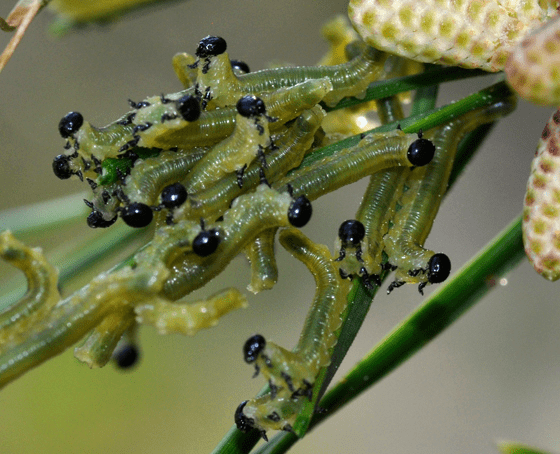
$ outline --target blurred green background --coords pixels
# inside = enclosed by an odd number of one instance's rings
[[[59,119],[70,110],[79,110],[90,123],[103,126],[128,110],[126,99],[140,100],[149,95],[176,91],[181,88],[170,65],[173,54],[182,51],[193,53],[200,38],[212,33],[226,38],[230,57],[246,61],[255,71],[271,60],[313,65],[328,48],[320,36],[320,26],[335,14],[345,14],[346,1],[245,0],[241,1],[194,0],[169,4],[106,26],[94,26],[55,40],[46,32],[53,15],[44,10],[34,22],[0,78],[0,209],[15,207],[83,190],[79,182],[56,180],[50,166],[64,144],[56,129]],[[250,297],[250,308],[227,315],[217,327],[190,338],[158,335],[150,328],[141,328],[142,363],[132,373],[120,373],[111,366],[93,371],[74,360],[71,350],[31,372],[0,392],[0,452],[4,454],[43,453],[209,453],[231,426],[236,405],[257,393],[263,384],[261,379],[250,380],[253,370],[242,361],[241,346],[255,331],[289,348],[295,344],[313,294],[313,280],[304,267],[279,251],[280,281],[274,290]],[[513,439],[560,452],[560,309],[557,284],[546,282],[525,262],[515,272],[488,280],[497,288],[429,346],[295,446],[292,452],[419,454],[468,452],[495,453],[495,439]],[[521,211],[524,191],[536,142],[552,109],[534,107],[522,102],[516,112],[500,124],[443,205],[426,247],[446,252],[457,269]],[[342,368],[347,370],[424,299],[412,287],[399,289],[388,297],[380,294]],[[360,183],[314,203],[314,218],[303,231],[317,242],[332,245],[339,223],[353,217],[366,184]],[[248,265],[240,258],[210,287],[200,290],[196,295],[207,295],[221,288],[249,281]],[[441,103],[459,98],[492,82],[492,77],[447,85],[442,91]],[[60,233],[59,238],[33,242],[48,249],[91,233],[83,221],[75,230]],[[0,14],[6,16],[13,3],[4,0]],[[11,35],[0,35],[1,48]],[[2,263],[0,274],[10,272]]]

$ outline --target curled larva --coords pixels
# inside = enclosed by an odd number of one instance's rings
[[[357,274],[361,275],[365,284],[370,286],[374,283],[380,284],[381,265],[383,254],[383,237],[389,228],[389,221],[394,214],[396,203],[402,191],[409,169],[404,167],[395,167],[375,173],[371,177],[354,221],[349,225],[363,226],[363,239],[350,241],[350,255],[341,257],[339,252],[340,274],[351,278]],[[402,119],[404,115],[399,100],[394,96],[376,101],[378,115],[382,123],[388,123]],[[342,241],[348,242],[348,233],[353,233],[353,228],[348,231],[340,231],[335,247],[335,251],[339,251]]]
[[[433,161],[426,166],[410,172],[406,181],[407,190],[404,191],[399,201],[401,206],[392,219],[393,225],[383,239],[390,266],[397,268],[395,278],[389,287],[389,291],[406,283],[418,283],[420,293],[427,284],[440,283],[448,277],[451,265],[447,256],[422,248],[429,233],[446,189],[456,150],[461,138],[479,125],[493,121],[508,114],[515,108],[516,99],[513,95],[508,99],[499,101],[489,106],[472,111],[428,133],[436,149]]]
[[[128,267],[112,273],[103,273],[78,292],[58,304],[36,323],[30,326],[25,337],[8,349],[0,351],[0,388],[32,368],[61,353],[101,323],[111,321],[110,315],[123,310],[128,306],[145,301],[157,299],[161,287],[169,272],[160,262],[145,272],[140,269],[134,270]],[[121,325],[121,317],[115,317],[109,326],[104,326],[111,331],[115,329],[115,325]]]
[[[231,260],[252,240],[261,232],[269,228],[295,226],[299,227],[305,225],[311,216],[311,207],[307,199],[299,197],[294,200],[288,193],[281,193],[261,183],[253,193],[241,195],[233,202],[231,208],[223,214],[223,220],[206,226],[206,229],[213,229],[219,232],[219,245],[215,253],[203,256],[192,253],[177,252],[177,258],[169,262],[169,266],[171,273],[164,286],[162,295],[171,300],[175,300],[204,285],[222,271]],[[191,247],[189,238],[182,237],[187,249]],[[176,217],[179,226],[181,219],[177,212]],[[149,256],[141,261],[149,264]],[[302,204],[302,200],[307,201],[307,205]],[[176,226],[172,230],[173,234],[177,230]],[[156,231],[156,237],[161,236]],[[163,242],[167,235],[163,235]]]
[[[208,149],[199,147],[193,149],[161,152],[159,156],[139,161],[132,169],[123,186],[123,191],[130,201],[137,202],[141,202],[148,205],[156,205],[162,188],[172,182],[182,181],[194,165],[203,158]]]
[[[520,45],[516,47],[507,60],[505,68],[508,83],[524,98],[536,104],[557,106],[560,102],[560,44],[560,16],[546,23],[540,28],[529,34]]]
[[[151,127],[136,134],[139,138],[137,145],[141,146],[168,149],[176,147],[200,146],[211,145],[224,139],[234,131],[237,110],[233,107],[201,112],[200,116],[197,121],[188,122],[179,116],[164,122],[161,121],[162,112],[156,108],[156,103],[161,102],[156,98],[153,105],[141,109],[136,116],[136,121],[148,122],[153,123]],[[309,80],[288,88],[281,89],[273,93],[260,96],[267,107],[267,114],[278,120],[270,124],[270,131],[275,132],[281,129],[284,123],[296,117],[306,110],[311,108],[321,101],[328,92],[332,90],[332,84],[326,79],[319,79],[315,80]],[[173,106],[167,108],[172,113]],[[155,114],[149,109],[155,109]],[[170,103],[164,105],[169,107]]]
[[[272,70],[263,70],[236,76],[231,65],[223,38],[208,36],[201,41],[197,50],[197,56],[200,49],[205,47],[207,41],[214,41],[222,43],[210,54],[204,50],[196,63],[198,70],[195,86],[195,93],[202,101],[203,108],[209,108],[231,106],[242,96],[249,94],[257,94],[261,96],[265,93],[271,93],[279,89],[293,86],[309,80],[316,79],[328,78],[333,87],[333,91],[324,97],[324,102],[329,105],[334,105],[344,97],[353,96],[358,97],[362,95],[369,84],[378,79],[383,70],[383,65],[386,58],[385,54],[375,49],[364,47],[362,52],[349,62],[331,66],[277,68]],[[182,81],[193,76],[187,71],[179,76]],[[186,57],[177,57],[178,61],[185,61]],[[180,71],[179,65],[175,65],[175,69]]]
[[[250,243],[245,248],[245,254],[250,263],[251,269],[251,281],[247,288],[250,291],[256,294],[263,290],[271,289],[276,284],[278,277],[278,271],[274,251],[274,244],[277,228],[271,228],[262,232]]]
[[[58,273],[56,269],[46,261],[40,249],[32,249],[15,239],[10,231],[5,231],[0,234],[0,257],[19,269],[24,273],[27,280],[28,289],[24,296],[17,302],[3,309],[0,313],[0,352],[15,342],[19,341],[26,336],[26,332],[32,324],[38,321],[48,313],[61,298],[57,289]]]
[[[247,95],[237,101],[237,111],[235,128],[232,134],[209,150],[205,157],[193,167],[186,180],[186,187],[188,192],[192,193],[203,191],[228,174],[237,172],[237,185],[243,187],[243,173],[250,163],[258,157],[261,162],[261,166],[266,168],[266,164],[264,152],[271,144],[269,128],[269,122],[275,120],[268,116],[265,104],[261,99],[253,95]]]
[[[274,146],[272,150],[267,150],[265,154],[267,166],[265,176],[272,181],[283,175],[300,164],[305,154],[310,148],[313,142],[315,133],[319,128],[324,117],[325,113],[319,105],[302,113],[283,133],[273,136]],[[254,161],[246,170],[243,175],[243,188],[237,184],[237,175],[233,174],[222,178],[204,191],[189,195],[187,202],[179,211],[181,216],[192,219],[209,218],[216,218],[227,209],[234,198],[253,189],[261,183],[261,162]]]
[[[307,317],[298,343],[293,351],[289,351],[271,342],[267,342],[262,335],[252,336],[244,345],[244,356],[246,361],[254,366],[257,373],[261,372],[269,384],[271,391],[266,396],[249,401],[236,412],[237,427],[245,431],[254,427],[261,431],[272,429],[290,430],[291,423],[296,416],[301,404],[296,403],[298,399],[311,398],[314,383],[319,370],[329,365],[331,350],[337,342],[336,331],[342,323],[341,315],[346,307],[346,296],[350,285],[340,277],[336,266],[327,247],[313,243],[298,230],[289,229],[280,232],[280,243],[296,258],[304,263],[315,278],[316,290],[314,300]],[[265,408],[267,413],[262,415]]]
[[[452,0],[428,0],[420,2],[412,0],[351,0],[348,9],[350,19],[358,33],[369,45],[388,52],[417,61],[455,65],[471,68],[479,68],[489,71],[498,71],[502,70],[510,53],[527,33],[555,15],[557,4],[555,0],[532,1],[520,0],[467,0],[459,2]]]
[[[560,169],[560,109],[551,116],[542,133],[532,164],[532,172],[527,184],[527,189],[524,201],[523,216],[523,240],[526,254],[536,271],[549,281],[556,281],[560,276],[560,186],[558,177]]]
[[[310,165],[296,170],[289,175],[272,184],[281,191],[293,190],[294,194],[304,194],[311,200],[372,174],[387,168],[403,166],[409,167],[426,165],[431,159],[434,151],[419,148],[415,151],[426,151],[426,153],[410,153],[412,146],[418,138],[415,134],[406,134],[399,130],[395,130],[391,133],[375,134],[368,135],[355,146],[342,150],[335,155],[318,160]]]

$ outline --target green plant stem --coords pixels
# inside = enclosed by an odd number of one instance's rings
[[[480,70],[472,70],[455,67],[445,67],[434,65],[426,65],[431,67],[431,69],[418,74],[376,82],[369,86],[363,99],[351,98],[345,98],[335,106],[330,108],[325,106],[327,112],[358,105],[364,102],[387,97],[403,92],[411,91],[441,83],[474,77],[478,77],[493,74]]]
[[[524,256],[521,228],[521,216],[519,216],[475,257],[458,271],[451,281],[434,294],[417,310],[390,333],[336,385],[328,392],[319,404],[323,411],[314,415],[310,425],[311,429],[333,414],[413,355],[450,325],[483,296],[494,287],[494,277],[503,274],[518,264]],[[293,433],[283,433],[278,435],[257,453],[262,454],[280,454],[285,452],[299,439]]]
[[[415,133],[421,130],[426,131],[461,116],[472,110],[490,105],[511,95],[511,91],[505,82],[499,82],[493,85],[453,103],[451,103],[440,108],[432,110],[408,117],[402,120],[384,125],[366,132],[365,134],[379,133],[383,133],[395,130],[399,124],[405,133]],[[334,144],[323,147],[306,156],[299,168],[303,168],[324,157],[332,155],[343,149],[351,147],[357,144],[361,139],[361,135],[356,135],[342,140]]]
[[[8,229],[16,236],[23,235],[42,235],[46,232],[56,229],[62,226],[66,226],[73,221],[82,221],[90,210],[84,205],[83,200],[87,194],[85,193],[78,193],[22,207],[0,211],[0,231]],[[79,207],[82,209],[75,209]]]

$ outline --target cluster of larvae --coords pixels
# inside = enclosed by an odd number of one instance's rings
[[[278,230],[281,245],[307,266],[315,279],[317,290],[298,345],[292,352],[264,339],[262,335],[253,335],[244,346],[244,359],[264,375],[270,386],[269,394],[242,403],[234,414],[239,430],[258,429],[264,437],[268,429],[290,430],[303,404],[312,397],[317,373],[329,364],[352,278],[360,277],[367,287],[379,286],[383,270],[397,270],[389,291],[406,283],[418,284],[420,292],[426,285],[444,281],[450,273],[450,258],[423,247],[446,189],[458,144],[463,135],[481,124],[494,121],[514,109],[514,98],[474,111],[433,130],[408,134],[399,129],[384,134],[364,132],[358,144],[316,159],[313,151],[348,133],[348,125],[372,105],[328,113],[324,109],[347,97],[361,97],[371,81],[398,75],[401,61],[358,41],[328,66],[279,68],[251,73],[245,63],[230,60],[223,37],[209,36],[201,40],[194,56],[179,53],[172,61],[184,90],[130,103],[132,110],[104,128],[93,127],[77,112],[68,113],[59,123],[59,132],[66,141],[65,152],[54,159],[53,171],[61,179],[76,177],[88,183],[94,195],[85,203],[92,209],[86,223],[93,228],[108,228],[120,219],[133,228],[153,228],[153,239],[121,267],[103,273],[77,292],[62,300],[57,287],[57,274],[37,250],[30,249],[5,232],[0,235],[0,256],[22,270],[28,278],[29,289],[25,297],[0,313],[0,387],[85,337],[85,342],[75,350],[76,357],[91,367],[101,367],[115,357],[122,367],[132,366],[138,356],[136,334],[139,323],[154,326],[159,332],[191,334],[215,324],[227,312],[246,305],[245,296],[232,287],[201,301],[186,302],[181,299],[216,277],[234,257],[243,252],[251,262],[250,290],[255,293],[272,287],[277,279],[274,243]],[[299,231],[311,219],[311,200],[368,176],[371,180],[355,218],[342,222],[333,256],[326,246],[316,244]],[[404,118],[398,97],[376,100],[377,114],[383,123]],[[350,39],[346,29],[332,35],[333,48]]]

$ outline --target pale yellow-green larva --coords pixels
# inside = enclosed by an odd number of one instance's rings
[[[523,238],[526,254],[536,271],[548,280],[555,281],[560,277],[560,139],[560,110],[557,110],[552,116],[545,127],[538,145],[535,158],[532,163],[532,171],[527,186],[527,190],[524,202],[523,219]]]
[[[355,0],[349,2],[349,16],[355,29],[369,45],[385,51],[418,61],[454,65],[469,68],[479,68],[492,72],[502,70],[509,55],[529,31],[537,28],[549,19],[556,15],[558,0]]]

